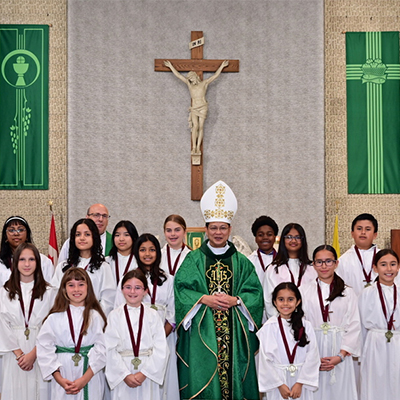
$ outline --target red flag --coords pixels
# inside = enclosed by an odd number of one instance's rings
[[[48,256],[52,262],[54,266],[57,266],[59,253],[58,249],[56,233],[54,215],[52,214],[51,224],[50,229],[49,243]]]

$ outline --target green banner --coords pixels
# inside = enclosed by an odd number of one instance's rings
[[[369,194],[400,193],[400,72],[399,49],[399,32],[347,32],[346,37],[346,67],[347,89],[347,129],[348,173],[348,193],[353,194]]]
[[[48,189],[48,79],[49,27],[45,25],[0,25],[0,189],[6,190],[21,189],[39,190]]]

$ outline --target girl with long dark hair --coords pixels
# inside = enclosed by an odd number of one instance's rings
[[[279,400],[283,398],[303,399],[308,400],[313,399],[313,393],[318,387],[318,378],[320,361],[316,339],[312,325],[307,321],[303,319],[302,300],[299,290],[296,285],[291,282],[284,282],[276,286],[272,295],[272,301],[278,312],[278,316],[272,316],[257,333],[260,343],[258,374],[259,389],[262,393],[267,392],[268,400]]]
[[[148,284],[148,293],[143,297],[143,302],[146,306],[156,309],[163,322],[169,348],[170,348],[170,356],[168,362],[165,381],[161,389],[168,399],[179,398],[179,393],[176,358],[175,347],[175,335],[174,331],[175,325],[175,310],[173,277],[161,268],[161,250],[159,242],[155,236],[146,232],[140,236],[136,242],[134,251],[139,269],[145,274]],[[123,304],[125,300],[120,289],[117,289],[116,306]]]
[[[296,223],[290,223],[283,228],[277,254],[265,273],[263,284],[264,294],[265,310],[268,318],[273,315],[276,315],[276,311],[273,305],[271,296],[274,289],[280,282],[291,282],[298,287],[305,283],[315,279],[317,275],[311,265],[311,261],[308,256],[308,248],[306,234],[302,226]]]
[[[65,272],[72,268],[81,268],[87,271],[92,282],[94,292],[104,311],[107,315],[113,308],[116,284],[109,265],[105,260],[102,251],[100,235],[96,224],[90,219],[79,219],[73,226],[70,233],[70,242],[69,255],[67,261],[62,262],[57,265],[55,273],[51,282],[52,285],[58,288]]]
[[[135,226],[131,221],[125,220],[121,220],[115,226],[112,235],[112,241],[113,245],[110,251],[110,255],[105,259],[109,263],[117,285],[126,273],[129,271],[137,268],[137,263],[134,254],[134,245],[139,236]]]

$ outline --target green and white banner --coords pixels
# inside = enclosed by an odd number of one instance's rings
[[[39,190],[48,189],[48,81],[49,27],[45,25],[0,25],[0,189],[7,190],[22,189]]]
[[[347,112],[348,190],[349,194],[369,194],[400,193],[400,72],[399,49],[399,32],[347,32],[346,38]]]

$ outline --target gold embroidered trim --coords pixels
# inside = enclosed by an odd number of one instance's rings
[[[246,379],[250,364],[251,355],[250,354],[250,346],[247,334],[244,326],[239,314],[239,310],[236,308],[235,307],[235,311],[239,320],[246,340],[247,352],[247,365],[246,370],[243,377],[242,382]]]
[[[204,218],[207,220],[211,218],[225,218],[231,221],[233,219],[234,215],[234,211],[227,211],[223,210],[223,207],[225,207],[225,200],[224,196],[226,191],[226,187],[224,185],[220,184],[220,185],[216,186],[215,190],[216,192],[216,198],[214,204],[216,208],[216,209],[212,210],[206,209],[208,210],[204,210]]]

